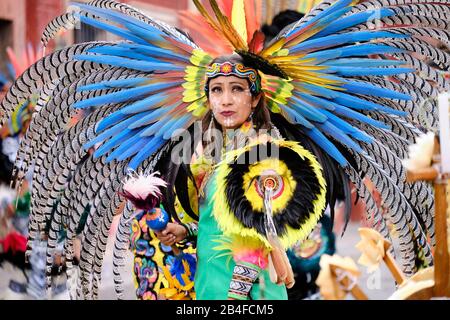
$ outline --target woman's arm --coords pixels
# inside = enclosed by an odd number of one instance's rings
[[[233,269],[233,272],[228,291],[228,298],[235,300],[247,300],[254,283],[257,281],[262,270],[266,269],[268,266],[268,262],[269,252],[262,242],[256,239],[238,236],[231,237],[231,249],[234,261],[236,263]]]

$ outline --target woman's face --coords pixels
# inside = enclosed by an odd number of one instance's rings
[[[258,104],[260,96],[255,97],[251,94],[248,81],[244,79],[234,76],[220,76],[209,80],[209,105],[217,122],[221,125],[223,129],[235,129],[241,126],[248,118],[252,111]]]

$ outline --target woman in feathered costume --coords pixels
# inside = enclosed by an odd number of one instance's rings
[[[425,42],[421,37],[430,36],[449,44],[448,21],[449,6],[446,0],[370,0],[358,5],[352,0],[324,1],[302,19],[287,27],[268,44],[253,23],[250,1],[235,1],[221,10],[215,0],[210,0],[213,16],[198,1],[193,0],[205,20],[240,58],[215,59],[174,28],[150,18],[130,7],[110,0],[95,0],[51,22],[44,32],[44,45],[59,29],[78,20],[121,36],[126,41],[77,44],[48,55],[29,68],[9,90],[0,107],[2,123],[11,115],[17,102],[35,92],[39,93],[38,110],[20,147],[13,176],[19,181],[34,162],[32,208],[29,230],[28,251],[32,250],[32,241],[45,235],[45,226],[49,222],[47,264],[51,266],[58,230],[66,228],[65,261],[69,278],[76,276],[73,264],[73,243],[83,210],[89,205],[90,209],[84,229],[76,297],[96,299],[108,234],[114,215],[121,214],[114,250],[114,278],[118,295],[122,293],[120,271],[128,244],[132,207],[129,202],[124,208],[123,183],[130,169],[147,174],[158,171],[168,186],[161,189],[160,205],[174,221],[180,223],[175,206],[178,202],[186,214],[196,216],[195,206],[186,190],[198,189],[199,204],[198,261],[195,287],[199,298],[261,298],[261,293],[272,298],[286,298],[285,286],[292,286],[292,273],[284,251],[295,242],[305,238],[314,227],[328,202],[331,209],[339,192],[350,199],[349,180],[355,185],[359,196],[366,202],[369,216],[385,237],[390,236],[384,219],[363,182],[367,176],[380,192],[399,237],[400,253],[406,275],[416,272],[418,261],[432,264],[431,248],[434,244],[433,205],[431,187],[424,183],[407,184],[401,163],[408,146],[421,132],[419,128],[437,130],[436,102],[428,99],[449,88],[449,82],[440,72],[448,70],[449,55]],[[207,127],[218,129],[237,128],[237,134],[225,135],[224,154],[211,154],[213,167],[204,183],[194,184],[195,163],[189,163],[205,130],[196,130],[198,119]],[[240,89],[251,91],[236,105],[245,106],[237,119],[227,120],[235,111],[228,102],[230,113],[215,94],[229,95],[232,77],[249,82]],[[95,110],[71,127],[67,125],[77,110],[91,107]],[[424,65],[413,53],[431,57],[437,66]],[[172,244],[176,232],[165,233],[163,241]],[[171,156],[185,149],[186,162]],[[210,155],[206,144],[197,156]],[[252,122],[256,135],[245,135]],[[221,82],[222,88],[215,90],[215,82]],[[261,134],[267,127],[273,134]]]

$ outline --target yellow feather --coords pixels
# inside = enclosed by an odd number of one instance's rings
[[[276,103],[270,100],[267,101],[267,106],[271,112],[276,113],[280,113],[281,111],[281,110],[280,106]]]
[[[220,27],[221,32],[232,45],[236,50],[248,50],[247,44],[238,33],[233,26],[226,16],[223,15],[216,1],[214,0],[209,0],[211,6],[219,24],[219,29]]]
[[[188,90],[199,90],[200,87],[201,89],[204,85],[205,84],[201,83],[193,81],[187,81],[182,84],[182,87]]]
[[[286,39],[284,38],[280,38],[279,40],[274,43],[270,46],[261,51],[259,55],[264,58],[269,56],[275,53],[276,52],[280,51],[280,50],[284,45],[286,41]]]
[[[166,297],[168,299],[169,299],[176,295],[178,291],[177,289],[173,288],[164,288],[160,290],[160,293]]]
[[[307,70],[312,70],[319,71],[328,69],[328,67],[326,66],[307,65],[289,65],[284,68],[283,69],[283,70],[287,70],[289,72],[303,72]]]
[[[287,56],[288,56],[289,52],[289,50],[285,48],[283,49],[281,49],[277,51],[272,54],[272,57]]]
[[[169,287],[174,287],[174,284],[173,279],[167,267],[166,266],[162,266],[163,272],[165,277],[169,284]]]
[[[219,26],[212,18],[208,13],[204,6],[203,6],[199,0],[193,0],[194,4],[197,8],[200,13],[205,19],[210,26],[217,32],[220,34],[222,33]]]
[[[304,54],[298,54],[300,55],[283,56],[279,55],[268,58],[268,60],[272,63],[280,63],[284,62],[293,63],[294,61],[297,62],[304,62],[300,60],[302,58],[306,55]],[[310,59],[313,61],[316,59]]]
[[[212,57],[203,51],[199,49],[194,49],[190,58],[190,62],[194,65],[196,66],[203,67],[209,65],[210,63],[213,59]]]
[[[270,100],[278,104],[283,105],[287,104],[287,99],[283,97],[275,95],[272,92],[270,97],[267,97],[271,99]]]
[[[208,108],[206,104],[206,96],[203,96],[203,97],[197,100],[192,103],[187,107],[187,111],[192,112],[193,116],[200,118],[204,116],[208,110]]]
[[[196,77],[202,76],[206,73],[206,69],[200,67],[194,66],[187,66],[184,71],[185,71],[186,75],[185,74],[185,80],[192,81],[193,81],[198,78]],[[186,78],[187,76],[189,79]]]
[[[204,93],[202,93],[197,90],[185,90],[183,93],[183,102],[194,102],[204,96]]]
[[[244,4],[244,0],[235,0],[233,1],[232,12],[232,24],[245,43],[247,43],[248,39],[247,38],[247,28],[246,21]]]

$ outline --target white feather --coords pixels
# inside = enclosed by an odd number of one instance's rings
[[[430,166],[432,159],[434,148],[434,138],[435,136],[433,132],[429,132],[426,134],[424,134],[417,138],[416,143],[413,145],[409,146],[409,151],[408,158],[403,161],[404,166],[409,170],[416,170],[426,168]]]
[[[135,197],[144,199],[150,194],[156,197],[161,195],[160,187],[166,187],[167,183],[162,179],[158,177],[159,172],[155,172],[151,174],[146,176],[144,175],[130,174],[131,176],[124,184],[123,189],[131,194]]]

